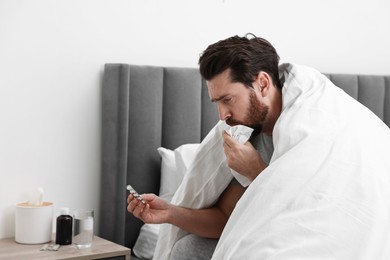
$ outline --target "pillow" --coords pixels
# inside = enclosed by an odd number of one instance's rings
[[[161,178],[159,196],[165,200],[170,201],[180,184],[188,168],[194,159],[198,148],[200,144],[196,143],[194,144],[185,144],[175,149],[174,151],[166,148],[160,147],[157,150],[161,158]],[[136,256],[142,259],[152,259],[155,248],[157,242],[160,225],[158,224],[144,224],[141,228],[139,236],[134,246],[133,251]]]
[[[161,175],[159,195],[162,198],[167,201],[170,201],[173,195],[177,188],[180,184],[181,180],[177,170],[174,151],[161,147],[160,146],[157,150],[161,158]]]
[[[187,170],[192,163],[194,159],[197,152],[197,150],[200,145],[199,143],[195,143],[193,144],[185,144],[179,147],[174,151],[175,155],[175,159],[178,173],[176,174],[181,175],[181,179],[182,179],[187,171]]]
[[[162,147],[159,147],[157,150],[160,155],[161,159],[161,178],[159,196],[167,201],[171,201],[173,196],[180,184],[188,168],[192,162],[196,154],[197,149],[200,144],[197,143],[193,144],[185,144],[177,148],[173,151]]]

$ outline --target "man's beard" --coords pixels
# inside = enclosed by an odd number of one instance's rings
[[[226,122],[229,125],[244,125],[254,129],[253,134],[252,132],[252,137],[256,136],[260,133],[261,133],[263,127],[263,123],[268,115],[269,107],[264,104],[258,100],[254,92],[252,90],[250,93],[250,104],[248,109],[246,115],[245,119],[243,121],[239,121],[232,118],[227,119]]]

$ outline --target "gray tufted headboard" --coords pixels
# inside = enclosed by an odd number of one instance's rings
[[[102,165],[101,188],[100,236],[115,242],[133,248],[142,223],[126,211],[126,184],[131,184],[141,193],[151,192],[158,193],[160,180],[160,159],[156,149],[161,146],[172,149],[186,143],[195,143],[201,141],[218,120],[216,106],[210,102],[206,86],[197,69],[193,68],[183,68],[144,66],[140,66],[124,64],[105,64],[102,97]],[[326,74],[335,84],[369,108],[390,127],[390,76],[349,75],[345,74]]]

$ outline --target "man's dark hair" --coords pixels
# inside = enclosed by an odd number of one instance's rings
[[[245,86],[253,88],[252,84],[255,80],[259,72],[263,71],[269,74],[274,84],[281,89],[282,87],[279,77],[278,67],[279,61],[279,57],[274,47],[266,40],[252,35],[249,39],[248,34],[244,37],[234,36],[217,42],[207,47],[207,48],[201,55],[199,59],[200,73],[205,80],[210,80],[227,69],[230,69],[232,82],[239,82],[244,84]]]

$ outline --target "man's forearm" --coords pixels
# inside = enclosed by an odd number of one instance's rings
[[[202,209],[191,209],[177,206],[170,204],[170,205],[166,212],[166,222],[177,226],[182,229],[199,236],[211,238],[219,238],[237,202],[243,194],[245,190],[242,186],[235,182],[231,182],[219,198],[214,207]]]
[[[199,210],[180,207],[178,206],[172,205],[169,211],[168,223],[172,224],[186,231],[194,234],[199,236],[211,238],[219,238],[226,223],[229,217],[218,208],[214,207],[205,209],[199,209]]]

